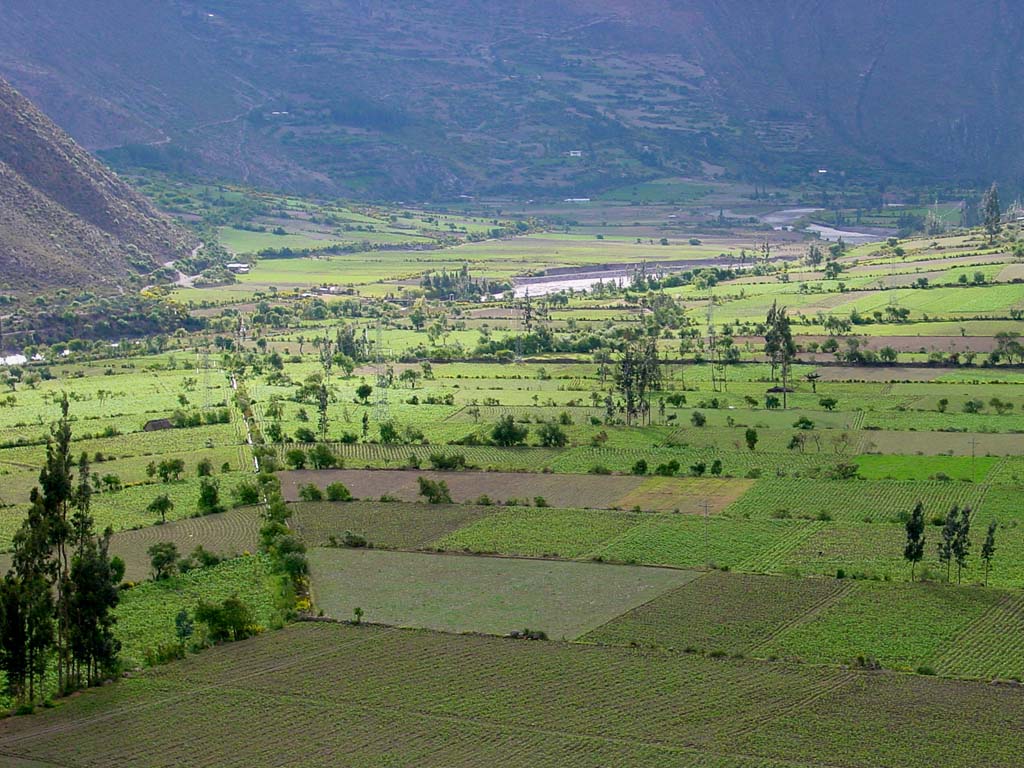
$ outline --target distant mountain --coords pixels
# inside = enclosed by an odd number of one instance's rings
[[[109,293],[130,286],[163,263],[187,253],[192,237],[155,211],[146,200],[97,161],[5,81],[0,78],[0,292],[29,293],[60,287],[85,289]]]
[[[1024,88],[1024,7],[1006,0],[864,0],[856,3],[786,0],[166,0],[139,3],[135,0],[7,0],[0,12],[0,71],[35,99],[77,138],[117,162],[149,165],[298,191],[384,197],[443,197],[477,193],[580,194],[645,177],[678,173],[701,174],[712,164],[747,179],[789,181],[806,178],[821,166],[879,184],[891,177],[979,182],[996,178],[1018,184],[1024,169]]]

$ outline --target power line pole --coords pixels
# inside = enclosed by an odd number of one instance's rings
[[[975,469],[976,465],[976,454],[977,438],[973,436],[971,440],[972,454],[971,453],[972,461],[972,483],[976,481],[976,473]]]

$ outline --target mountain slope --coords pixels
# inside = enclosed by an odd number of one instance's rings
[[[69,131],[95,149],[123,147],[112,156],[127,163],[144,163],[264,185],[331,194],[439,197],[487,192],[584,192],[658,174],[699,172],[706,160],[743,177],[793,181],[823,166],[880,181],[896,172],[916,179],[1009,180],[1024,176],[1024,135],[1008,127],[1024,121],[1024,10],[1004,0],[866,0],[856,3],[786,0],[410,0],[168,0],[144,4],[126,0],[8,0],[0,27],[0,71],[33,96]]]
[[[149,272],[164,262],[182,255],[190,247],[191,237],[154,210],[148,202],[85,151],[7,83],[0,78],[0,288],[18,293],[36,291],[51,287],[78,287],[109,292],[131,284],[132,278]]]

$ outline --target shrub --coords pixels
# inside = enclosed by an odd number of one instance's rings
[[[679,461],[673,460],[669,461],[669,462],[658,465],[655,470],[655,474],[659,476],[668,477],[676,476],[680,469]]]
[[[307,460],[307,455],[305,451],[299,448],[295,448],[288,451],[285,456],[285,461],[288,467],[295,470],[301,470],[305,468]]]
[[[342,543],[345,547],[354,548],[364,548],[368,546],[367,540],[363,535],[356,534],[351,531],[346,530],[343,536]]]
[[[694,411],[691,417],[691,422],[693,426],[697,427],[701,427],[705,426],[706,422],[706,416],[702,412],[698,411]]]
[[[198,510],[201,515],[208,515],[223,512],[224,508],[219,499],[219,485],[217,481],[213,479],[203,477],[200,482],[200,490],[198,502]]]
[[[251,611],[241,600],[234,596],[226,599],[219,605],[211,603],[200,602],[195,611],[195,621],[206,625],[209,639],[214,642],[232,641],[244,639],[257,633],[258,629]]]
[[[347,486],[340,482],[335,482],[328,485],[326,489],[326,496],[329,501],[336,502],[347,502],[352,500],[352,495]]]
[[[491,434],[492,439],[496,445],[504,447],[510,447],[523,444],[528,436],[528,428],[516,424],[512,415],[505,415],[500,418],[497,424],[493,427]]]
[[[593,465],[588,471],[589,474],[602,475],[608,475],[612,474],[610,469],[602,465]]]
[[[322,501],[323,499],[323,492],[314,484],[310,483],[300,487],[299,492],[299,496],[301,500],[309,502]]]
[[[648,472],[648,464],[646,460],[640,458],[633,466],[631,472],[635,475],[646,475]]]
[[[564,430],[556,422],[547,422],[542,425],[538,431],[540,443],[543,447],[564,447],[569,440]]]
[[[429,457],[429,462],[434,469],[442,471],[450,471],[463,469],[467,467],[466,456],[460,453],[456,454],[431,453]]]
[[[446,482],[442,480],[436,481],[420,476],[418,479],[419,489],[419,494],[424,497],[431,504],[451,504],[452,500],[449,489]]]
[[[237,486],[232,491],[233,506],[239,507],[257,505],[260,501],[260,487],[255,481],[244,481]]]

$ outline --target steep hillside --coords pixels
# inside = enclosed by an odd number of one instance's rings
[[[0,289],[16,293],[32,292],[50,287],[80,287],[110,291],[132,285],[133,279],[188,251],[192,238],[159,214],[144,199],[86,152],[6,82],[0,79]]]
[[[34,97],[72,134],[115,159],[305,191],[359,195],[439,197],[486,192],[584,192],[659,173],[700,173],[705,160],[746,178],[797,181],[823,166],[877,182],[895,173],[916,179],[1017,180],[1024,170],[1024,135],[1007,127],[1024,120],[1024,92],[1016,87],[1024,73],[1024,10],[1003,0],[921,0],[826,3],[803,0],[375,0],[167,0],[155,4],[122,0],[9,0],[0,25],[0,71]]]

